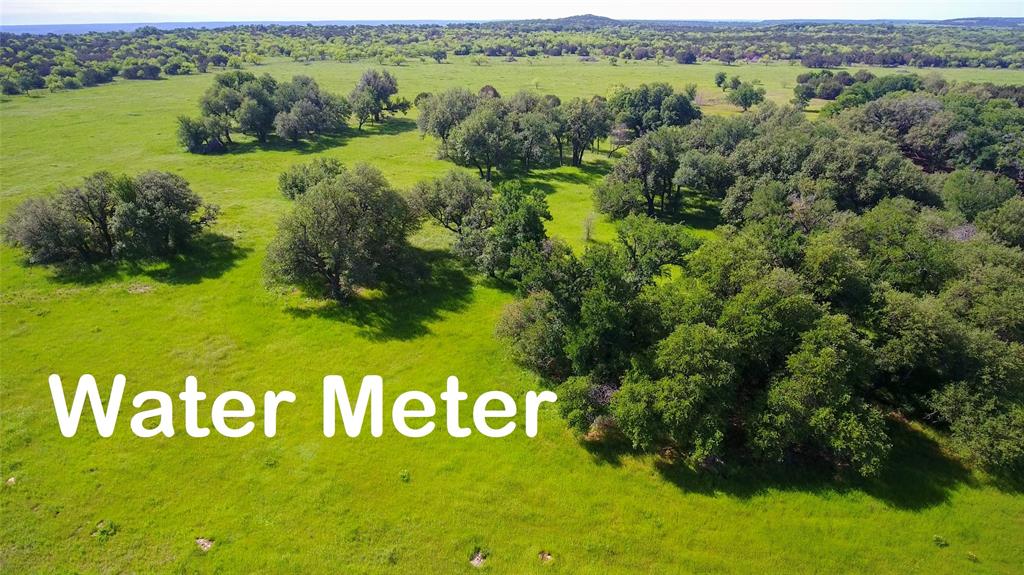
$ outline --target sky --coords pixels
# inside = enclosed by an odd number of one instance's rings
[[[1024,0],[911,0],[907,1],[769,0],[586,0],[508,0],[500,2],[485,0],[332,0],[255,0],[237,1],[215,0],[0,0],[0,23],[5,25],[40,24],[238,21],[404,20],[475,20],[553,18],[588,13],[620,19],[732,20],[795,19],[941,19],[978,16],[1024,17]]]

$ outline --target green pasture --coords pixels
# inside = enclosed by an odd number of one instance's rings
[[[550,405],[541,411],[539,436],[450,438],[438,413],[439,429],[425,439],[405,439],[386,423],[383,438],[321,434],[321,379],[337,373],[354,385],[366,374],[383,375],[388,399],[410,388],[438,395],[452,374],[472,397],[496,388],[520,398],[540,382],[508,360],[493,328],[515,293],[460,268],[447,254],[448,233],[426,225],[413,242],[432,273],[425,284],[388,286],[377,295],[341,307],[264,287],[261,266],[267,244],[289,203],[276,189],[278,173],[317,154],[378,166],[399,189],[452,167],[435,156],[435,141],[419,136],[413,115],[301,146],[243,142],[226,155],[197,156],[178,150],[174,135],[177,115],[197,113],[197,98],[213,80],[210,74],[11,98],[0,102],[0,213],[98,170],[132,173],[153,169],[180,173],[204,199],[222,207],[222,218],[190,255],[180,260],[73,275],[25,265],[19,250],[0,248],[0,479],[0,573],[474,573],[468,559],[478,547],[490,553],[480,571],[494,573],[676,573],[703,572],[818,573],[1020,573],[1024,567],[1024,496],[966,468],[946,454],[942,437],[927,429],[899,424],[891,464],[877,480],[850,483],[821,470],[753,470],[727,476],[704,476],[656,455],[634,456],[616,444],[585,442],[571,433]],[[392,69],[405,97],[450,86],[494,86],[503,94],[526,88],[563,97],[609,94],[615,84],[696,83],[707,113],[735,113],[712,83],[717,70],[761,81],[773,100],[787,101],[801,67],[785,65],[687,66],[545,58],[477,65],[458,57],[448,64],[414,62]],[[187,437],[178,403],[174,438],[137,439],[128,428],[131,395],[147,389],[179,392],[188,374],[210,395],[237,388],[259,399],[266,390],[292,390],[299,398],[280,410],[277,438],[264,438],[261,429],[245,439]],[[594,215],[590,190],[615,161],[604,152],[587,152],[584,167],[534,171],[529,181],[547,191],[553,217],[548,229],[582,250],[586,219],[594,217],[593,241],[611,241],[615,227]],[[47,384],[51,372],[73,385],[81,373],[93,373],[104,388],[118,372],[128,376],[128,389],[115,436],[100,439],[87,419],[74,439],[60,436]],[[277,61],[253,68],[282,79],[307,73],[328,90],[347,93],[369,63],[297,63]],[[715,205],[690,197],[687,222],[699,236],[713,233]],[[1024,71],[941,70],[950,79],[1024,83]],[[209,553],[197,549],[198,537],[214,540]]]

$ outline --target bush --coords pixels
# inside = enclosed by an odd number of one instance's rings
[[[315,158],[311,162],[294,165],[279,175],[279,189],[284,196],[290,199],[295,199],[307,192],[319,183],[333,179],[344,172],[344,168],[338,160],[331,158]]]
[[[125,259],[132,260],[171,255],[184,249],[200,232],[214,221],[218,211],[215,206],[204,204],[181,177],[170,173],[150,171],[132,178],[100,172],[86,178],[80,186],[61,189],[54,197],[32,199],[19,206],[4,224],[4,237],[7,242],[25,248],[30,263],[50,263],[80,265],[105,260]]]
[[[551,294],[543,291],[530,294],[527,298],[509,305],[506,309],[497,327],[497,335],[508,342],[510,355],[516,362],[529,368],[546,378],[556,381],[564,380],[571,372],[571,365],[564,351],[565,342],[563,335],[565,328],[557,312],[557,307]]]

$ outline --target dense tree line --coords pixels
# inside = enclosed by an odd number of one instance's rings
[[[508,309],[498,329],[516,359],[557,385],[563,414],[581,432],[601,423],[613,425],[641,450],[672,444],[694,464],[711,466],[739,455],[766,461],[826,460],[864,475],[877,474],[891,448],[889,410],[949,429],[953,444],[966,459],[997,470],[1019,469],[1024,463],[1024,259],[1019,218],[1024,200],[1014,181],[982,165],[965,165],[949,174],[929,175],[911,160],[891,130],[862,126],[865,117],[878,117],[868,105],[856,107],[840,120],[810,122],[796,109],[765,105],[756,112],[731,118],[708,117],[684,127],[661,127],[638,138],[595,193],[597,204],[619,220],[619,240],[613,245],[592,245],[580,256],[556,240],[527,243],[513,260],[511,277],[525,298]],[[673,223],[685,192],[723,197],[723,214],[730,223],[701,246]],[[982,131],[992,119],[981,113],[963,117]],[[982,98],[974,106],[1008,106]],[[682,272],[664,277],[671,265]]]
[[[669,23],[619,22],[607,19],[566,19],[549,21],[435,25],[242,25],[213,29],[183,28],[172,30],[143,27],[130,32],[37,35],[0,33],[0,88],[8,95],[39,88],[70,89],[101,83],[119,75],[129,80],[206,72],[212,68],[239,67],[270,57],[289,57],[298,61],[374,58],[385,64],[400,64],[409,58],[444,62],[449,54],[518,57],[571,55],[591,59],[600,56],[625,60],[665,60],[688,64],[703,60],[733,61],[796,60],[809,67],[834,67],[855,64],[886,66],[1020,68],[1024,63],[1024,46],[1013,27],[818,23],[722,25],[694,27]]]
[[[134,260],[171,256],[182,251],[206,228],[215,220],[218,212],[216,207],[203,202],[180,176],[164,172],[148,171],[134,177],[98,172],[86,178],[77,186],[61,188],[56,195],[30,199],[18,206],[8,217],[3,226],[3,237],[10,244],[24,248],[30,263],[76,267],[105,261]]]
[[[522,91],[504,99],[492,86],[485,86],[476,95],[463,88],[452,88],[436,94],[423,94],[418,100],[420,133],[432,135],[440,140],[438,155],[460,165],[476,168],[482,178],[490,180],[495,170],[522,170],[564,163],[579,167],[586,151],[611,135],[615,144],[621,146],[658,127],[686,125],[702,115],[693,101],[694,92],[678,94],[667,84],[644,85],[634,88],[619,88],[608,101],[601,97],[575,98],[565,103],[555,96]]]

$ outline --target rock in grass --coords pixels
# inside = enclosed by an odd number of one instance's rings
[[[477,548],[472,555],[469,562],[473,567],[479,568],[483,566],[486,560],[486,554],[481,550]]]
[[[203,552],[207,552],[211,549],[213,544],[213,540],[201,537],[194,540],[199,549]]]

